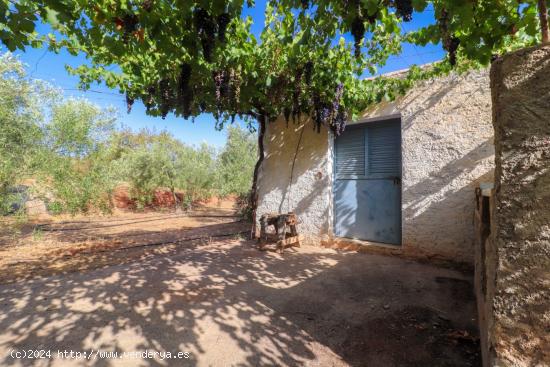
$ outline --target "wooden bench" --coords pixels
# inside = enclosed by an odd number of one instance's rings
[[[268,234],[267,229],[270,225],[274,226],[277,239],[277,249],[279,253],[283,253],[285,247],[292,246],[300,247],[300,237],[297,231],[296,226],[298,222],[297,216],[292,212],[284,214],[272,213],[262,215],[260,219],[260,226],[259,249],[263,251],[268,240]],[[287,233],[287,228],[291,230]]]

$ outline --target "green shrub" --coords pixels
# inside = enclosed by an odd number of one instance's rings
[[[110,196],[115,185],[111,172],[107,151],[107,146],[110,136],[114,131],[114,111],[101,109],[95,105],[85,100],[74,100],[70,99],[54,106],[51,119],[44,127],[44,141],[42,149],[41,177],[61,207],[61,211],[73,214],[80,213],[86,213],[92,209],[107,212],[111,209]]]
[[[143,209],[152,203],[156,188],[168,189],[175,198],[176,205],[188,210],[198,201],[208,199],[214,195],[225,196],[232,194],[238,195],[243,215],[249,215],[246,197],[251,185],[253,168],[257,158],[255,135],[235,126],[229,126],[227,142],[219,152],[207,143],[196,146],[185,145],[167,132],[156,133],[148,130],[134,132],[127,128],[115,130],[116,111],[109,109],[103,109],[84,99],[62,99],[57,91],[46,83],[26,78],[24,66],[10,54],[0,55],[0,158],[0,215],[12,213],[22,200],[11,191],[26,178],[33,178],[47,202],[47,208],[52,214],[69,213],[85,213],[91,210],[111,211],[111,196],[116,185],[127,182],[130,186],[130,195],[137,207]],[[177,199],[176,190],[183,190],[183,199]]]
[[[218,163],[218,185],[222,196],[233,194],[242,195],[248,193],[251,187],[254,166],[258,158],[257,151],[256,135],[246,131],[236,126],[230,126],[228,129],[228,136],[227,141],[219,156]]]
[[[34,171],[34,161],[38,154],[37,149],[40,145],[42,135],[40,124],[44,118],[44,107],[48,107],[56,95],[55,91],[45,83],[26,79],[24,68],[21,62],[9,53],[0,56],[0,201],[0,215],[11,212],[14,198],[12,191],[14,186],[24,179],[32,175]]]
[[[58,201],[51,201],[53,202],[48,202],[46,205],[48,212],[54,215],[57,215],[63,213],[64,209],[64,207],[62,203]]]

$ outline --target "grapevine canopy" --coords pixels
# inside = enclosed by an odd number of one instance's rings
[[[0,39],[11,50],[28,46],[37,47],[45,43],[53,50],[65,48],[74,54],[83,52],[91,62],[69,71],[80,76],[83,88],[102,81],[126,94],[129,109],[136,98],[142,100],[150,115],[165,116],[169,111],[187,118],[203,113],[213,113],[219,120],[220,127],[236,115],[273,118],[283,114],[290,120],[305,112],[312,116],[317,126],[326,125],[338,133],[347,119],[362,110],[369,104],[405,91],[415,80],[446,71],[469,60],[486,65],[492,56],[518,46],[536,42],[539,30],[536,0],[482,0],[470,1],[434,0],[267,0],[265,26],[258,37],[251,32],[252,19],[242,16],[243,8],[254,6],[253,1],[227,0],[0,0]],[[400,52],[402,41],[422,45],[441,42],[448,55],[445,61],[429,69],[412,68],[404,79],[379,78],[366,80],[359,77],[365,72],[376,73],[376,67],[384,64],[389,56]],[[419,12],[434,12],[435,23],[408,33],[402,31],[401,22],[408,22]],[[56,33],[41,36],[34,31],[36,21],[47,22]]]

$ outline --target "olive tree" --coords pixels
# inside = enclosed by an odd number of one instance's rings
[[[257,147],[255,134],[245,130],[237,126],[229,126],[227,133],[227,140],[219,155],[218,160],[217,171],[219,178],[219,186],[222,195],[232,194],[243,195],[249,192],[252,182],[252,176],[255,163],[257,160]]]
[[[36,163],[36,153],[42,139],[42,131],[40,125],[44,120],[45,112],[44,107],[50,104],[55,98],[57,94],[49,85],[36,81],[32,81],[25,78],[24,64],[8,52],[0,56],[0,190],[0,214],[5,213],[10,210],[10,205],[14,198],[11,192],[14,185],[29,177],[35,169]]]
[[[50,205],[50,209],[54,211],[66,211],[72,213],[85,212],[92,208],[98,208],[105,211],[110,209],[110,195],[114,185],[107,158],[107,146],[109,139],[115,128],[114,124],[116,116],[115,111],[108,109],[102,109],[85,99],[70,99],[53,104],[49,114],[51,118],[42,126],[43,138],[40,145],[40,151],[36,158],[40,163],[37,173],[46,189],[54,198]]]

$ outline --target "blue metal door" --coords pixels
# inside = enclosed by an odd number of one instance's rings
[[[336,138],[335,143],[334,196],[335,232],[336,236],[393,244],[401,245],[401,139],[400,120],[395,119],[354,126],[348,126],[343,134]]]

